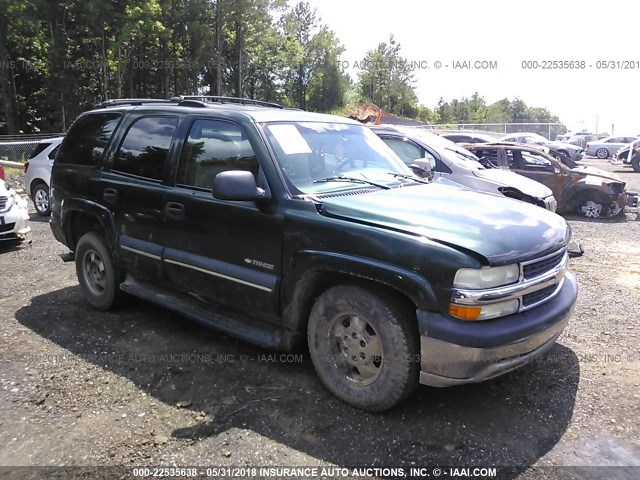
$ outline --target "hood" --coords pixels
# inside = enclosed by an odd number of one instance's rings
[[[525,177],[509,170],[497,168],[489,168],[491,169],[473,170],[475,176],[492,181],[503,186],[515,188],[524,194],[541,200],[552,195],[552,191],[546,186],[534,180]]]
[[[579,151],[583,149],[579,146],[573,144],[562,142],[551,141],[551,142],[544,144],[547,146],[553,149],[561,149]]]
[[[588,175],[600,177],[620,182],[624,182],[621,177],[616,174],[590,166],[581,165],[570,170],[584,174],[588,174]]]
[[[563,218],[542,208],[523,202],[496,195],[477,192],[468,189],[439,184],[411,186],[355,195],[348,195],[323,199],[323,214],[401,231],[408,234],[419,235],[448,245],[473,251],[487,259],[490,264],[497,265],[517,262],[555,251],[565,246],[568,239],[568,226]]]

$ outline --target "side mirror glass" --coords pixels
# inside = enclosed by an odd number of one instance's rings
[[[261,188],[257,187],[254,175],[250,171],[235,170],[218,173],[215,177],[213,182],[212,193],[213,197],[221,200],[242,201],[265,201],[270,199],[269,195]]]

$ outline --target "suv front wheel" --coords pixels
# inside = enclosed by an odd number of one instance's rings
[[[95,308],[99,310],[109,310],[115,305],[120,293],[118,277],[115,267],[104,241],[96,232],[90,232],[83,235],[78,242],[75,254],[76,270],[81,290],[86,300]]]
[[[336,286],[325,291],[315,302],[310,315],[308,327],[308,344],[310,355],[317,373],[324,384],[334,395],[353,406],[370,411],[380,411],[393,407],[409,396],[418,385],[420,364],[419,357],[419,340],[416,326],[411,321],[415,316],[412,310],[387,292],[354,286]]]

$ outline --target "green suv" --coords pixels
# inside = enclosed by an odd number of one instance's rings
[[[117,100],[104,103],[78,117],[65,137],[52,168],[50,225],[56,238],[73,250],[82,294],[92,306],[103,311],[114,307],[124,292],[152,301],[229,334],[265,347],[287,350],[306,344],[320,379],[333,394],[352,405],[375,412],[390,408],[409,396],[419,384],[445,386],[483,381],[523,365],[551,347],[571,316],[577,294],[576,279],[567,271],[570,230],[563,218],[543,209],[497,195],[474,192],[460,186],[430,183],[417,177],[368,127],[344,118],[289,109],[261,102],[221,97],[182,97],[171,100]]]

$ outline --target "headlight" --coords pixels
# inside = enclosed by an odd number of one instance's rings
[[[8,198],[3,211],[10,211],[15,201],[14,194],[12,193],[8,195]]]
[[[487,267],[476,269],[467,268],[458,270],[455,276],[453,286],[456,288],[483,289],[507,285],[518,281],[520,274],[520,270],[518,264],[513,264],[497,267]]]

